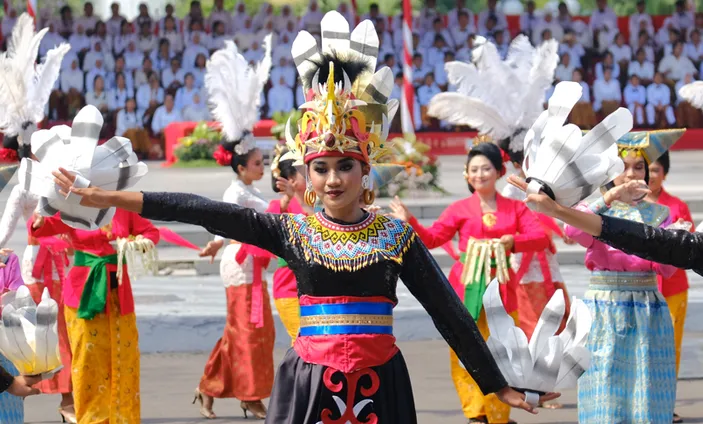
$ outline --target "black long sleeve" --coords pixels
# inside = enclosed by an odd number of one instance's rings
[[[404,283],[429,314],[439,332],[455,352],[484,394],[495,393],[508,385],[491,354],[474,320],[470,315],[430,253],[417,237],[404,256],[401,278]]]
[[[703,233],[693,233],[683,230],[666,230],[627,220],[602,215],[602,231],[598,239],[609,245],[629,254],[635,255],[644,259],[663,264],[670,265],[685,269],[690,269],[703,276]]]
[[[0,393],[2,393],[6,391],[12,385],[14,381],[14,377],[2,367],[0,367]]]
[[[212,200],[198,195],[183,193],[157,193],[143,192],[143,207],[141,215],[145,218],[166,221],[175,221],[202,226],[211,233],[265,249],[279,257],[285,257],[284,252],[287,237],[283,232],[281,216],[277,215],[259,213],[253,209],[241,207],[234,204]]]

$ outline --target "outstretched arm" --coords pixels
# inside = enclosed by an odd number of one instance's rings
[[[441,270],[421,241],[416,238],[403,258],[403,267],[401,273],[401,279],[431,317],[437,329],[457,355],[476,382],[484,394],[496,393],[503,402],[512,406],[535,412],[533,408],[524,401],[524,395],[510,388],[492,356],[475,322],[452,288]],[[541,402],[556,398],[559,394],[547,394],[541,398]]]

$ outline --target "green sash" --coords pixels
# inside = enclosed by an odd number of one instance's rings
[[[288,267],[288,265],[285,259],[279,257],[278,260],[278,264],[277,262],[278,267]]]
[[[471,316],[477,321],[479,318],[483,305],[483,296],[485,293],[487,285],[490,281],[486,281],[485,273],[481,272],[479,275],[479,279],[474,283],[465,285],[464,304],[467,308]],[[466,263],[466,253],[462,252],[460,256],[460,260],[465,266],[469,266]],[[495,258],[491,258],[491,267],[495,269],[496,265]],[[510,259],[508,256],[507,260],[508,268],[510,265]]]
[[[105,256],[98,256],[82,251],[75,251],[74,266],[90,267],[90,271],[86,280],[82,294],[78,310],[78,317],[82,319],[92,319],[97,314],[104,313],[107,301],[107,293],[109,288],[107,264],[117,265],[118,261],[118,255],[114,254]]]

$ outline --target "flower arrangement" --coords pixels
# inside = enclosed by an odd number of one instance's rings
[[[212,162],[213,167],[215,163],[214,155],[220,145],[222,136],[218,128],[209,126],[206,122],[200,122],[194,129],[191,134],[180,139],[179,143],[174,152],[179,162],[186,162],[203,161]]]
[[[285,141],[285,132],[286,124],[290,116],[292,125],[291,124],[290,128],[295,134],[291,134],[294,138],[297,132],[298,126],[294,124],[302,118],[302,111],[298,109],[294,109],[289,112],[275,112],[272,117],[272,120],[277,124],[271,128],[271,132],[275,139],[279,141]]]
[[[430,147],[416,139],[413,134],[392,139],[392,146],[394,157],[391,163],[405,166],[405,170],[397,175],[390,183],[380,189],[380,197],[391,197],[395,196],[404,197],[410,195],[414,196],[432,194],[446,194],[445,190],[438,185],[439,169],[436,156],[430,153]]]

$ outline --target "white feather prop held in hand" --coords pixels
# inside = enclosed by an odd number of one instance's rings
[[[40,196],[39,211],[42,216],[52,216],[61,211],[61,221],[74,228],[88,230],[96,229],[108,224],[114,215],[116,208],[97,209],[80,206],[81,197],[72,193],[65,197],[60,194],[52,173],[62,167],[76,174],[75,188],[83,188],[93,186],[109,190],[122,190],[132,186],[149,171],[145,163],[139,162],[128,139],[121,137],[113,137],[100,146],[97,145],[103,122],[102,114],[96,107],[89,105],[80,110],[74,119],[72,127],[60,126],[36,132],[32,137],[32,150],[39,162],[26,158],[22,160],[19,175],[19,184],[34,194]]]
[[[703,109],[703,81],[694,81],[694,82],[684,85],[679,89],[679,94],[682,98],[693,106],[699,109]]]
[[[574,82],[560,82],[555,88],[554,94],[550,99],[548,109],[542,113],[527,133],[524,142],[525,157],[523,167],[528,182],[527,195],[544,192],[561,205],[571,207],[587,197],[623,172],[625,166],[618,154],[617,140],[632,129],[633,121],[631,113],[626,109],[620,108],[608,116],[594,128],[584,135],[577,126],[570,124],[564,125],[569,113],[581,96],[581,86]]]
[[[551,392],[558,390],[573,388],[579,378],[590,365],[590,352],[584,347],[593,321],[586,305],[578,299],[573,299],[570,312],[565,329],[558,336],[556,333],[562,321],[566,309],[562,290],[557,290],[548,303],[542,313],[529,342],[525,334],[514,322],[505,310],[500,295],[498,282],[494,280],[488,286],[483,298],[483,304],[490,333],[487,344],[502,373],[510,386],[525,391],[527,401],[535,407],[541,393]]]
[[[22,285],[16,292],[8,292],[2,296],[2,320],[0,324],[0,352],[14,364],[22,375],[50,375],[60,370],[62,365],[58,343],[57,317],[59,309],[57,303],[50,297],[47,289],[45,288],[39,305],[35,304],[27,287]]]

